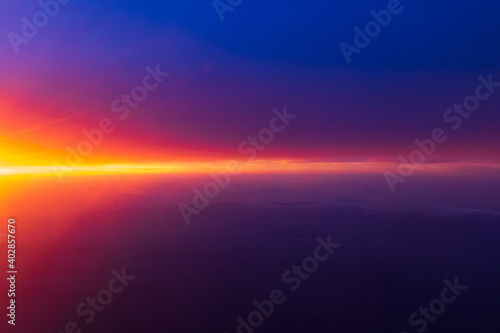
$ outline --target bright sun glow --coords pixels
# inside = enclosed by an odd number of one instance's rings
[[[316,162],[312,163],[300,161],[278,160],[257,160],[249,162],[223,161],[209,162],[178,162],[162,163],[132,164],[124,163],[70,167],[32,166],[18,166],[0,167],[0,175],[47,175],[51,174],[55,176],[97,174],[156,174],[179,173],[205,173],[225,171],[236,173],[319,173],[383,173],[387,171],[396,172],[397,164],[385,162]],[[437,163],[416,165],[415,169],[424,172],[436,173],[441,172],[458,172],[481,168],[486,168],[496,170],[500,169],[500,165],[494,164]]]

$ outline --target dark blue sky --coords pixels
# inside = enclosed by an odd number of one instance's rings
[[[319,68],[339,68],[347,67],[338,46],[340,41],[352,42],[354,25],[362,27],[373,18],[368,14],[372,10],[378,11],[387,8],[387,1],[343,1],[312,3],[280,1],[279,2],[258,1],[244,1],[231,12],[227,11],[221,24],[210,1],[185,1],[173,4],[169,1],[146,1],[132,5],[128,2],[109,1],[109,10],[114,11],[118,8],[125,13],[133,12],[136,19],[141,20],[145,25],[141,28],[155,30],[171,25],[181,28],[194,37],[232,54],[263,61],[278,63],[286,62]],[[400,1],[404,9],[400,14],[394,16],[390,25],[381,32],[351,67],[377,71],[382,70],[428,69],[447,70],[480,70],[495,67],[500,56],[500,22],[498,18],[500,4],[493,1],[415,1]]]

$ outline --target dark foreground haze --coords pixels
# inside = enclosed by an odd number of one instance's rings
[[[7,182],[11,194],[5,204],[15,211],[18,227],[18,263],[17,332],[65,332],[66,325],[75,325],[84,332],[108,333],[165,332],[185,333],[280,332],[284,333],[369,332],[498,332],[500,328],[500,266],[498,260],[500,249],[500,210],[496,198],[500,181],[489,179],[414,177],[394,193],[389,192],[382,176],[342,175],[240,175],[186,226],[178,208],[179,202],[190,203],[193,187],[201,187],[210,179],[205,175],[177,176],[71,176],[60,184],[49,178],[11,180]],[[310,273],[292,271],[294,265],[301,266],[306,258],[313,257],[319,238],[325,242],[329,238],[337,246],[331,254],[323,246],[318,253],[325,261],[306,260]],[[255,314],[250,320],[260,324],[256,329],[248,325],[249,315],[257,309],[254,301],[263,305],[268,316]],[[271,310],[266,302],[277,289],[279,302]],[[429,321],[418,310],[431,305],[439,314],[428,313]],[[105,300],[93,310],[86,298]],[[459,285],[458,290],[443,291],[448,303],[442,301],[443,290],[454,283]],[[52,193],[50,200],[44,201],[44,191]],[[111,288],[121,292],[111,293],[102,290]],[[408,321],[414,312],[413,325]],[[247,324],[241,325],[240,316]]]

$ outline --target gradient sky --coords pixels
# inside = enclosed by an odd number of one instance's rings
[[[289,112],[299,116],[258,157],[272,159],[298,159],[316,161],[396,161],[399,154],[408,155],[415,147],[412,140],[427,138],[435,127],[444,127],[450,139],[440,146],[428,162],[474,161],[498,162],[500,139],[500,90],[490,98],[455,132],[441,119],[445,110],[474,92],[478,76],[491,74],[500,82],[500,22],[498,18],[500,4],[494,1],[402,1],[404,10],[348,64],[339,48],[340,41],[352,43],[355,26],[363,27],[371,18],[369,11],[385,9],[388,1],[285,2],[244,1],[220,21],[210,1],[74,1],[65,5],[34,38],[14,52],[6,35],[10,32],[20,33],[23,15],[30,18],[40,9],[35,1],[4,1],[0,6],[0,29],[4,36],[0,45],[2,76],[0,82],[0,165],[49,165],[54,161],[64,161],[66,145],[75,146],[82,138],[81,130],[95,128],[102,118],[109,117],[115,121],[116,127],[84,162],[149,162],[238,158],[237,145],[269,124],[273,108],[287,106]],[[140,83],[146,72],[144,67],[157,65],[171,74],[127,119],[120,121],[110,108],[111,102]]]

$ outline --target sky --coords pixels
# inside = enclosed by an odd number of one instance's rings
[[[500,91],[494,92],[456,129],[442,119],[445,111],[475,92],[479,76],[500,82],[500,23],[496,17],[500,4],[493,1],[400,1],[400,13],[392,15],[391,22],[348,62],[339,46],[342,41],[354,45],[355,27],[363,28],[374,19],[369,12],[387,9],[388,1],[285,2],[245,1],[224,13],[222,22],[211,1],[72,1],[59,7],[58,12],[26,43],[14,47],[7,34],[22,35],[23,17],[31,18],[42,9],[36,1],[4,1],[0,7],[0,30],[4,35],[0,43],[0,167],[46,166],[67,161],[68,147],[75,149],[85,137],[81,131],[97,128],[103,119],[111,119],[114,127],[80,164],[85,165],[104,163],[144,163],[178,161],[212,161],[244,158],[238,152],[239,144],[269,125],[274,108],[297,115],[259,155],[259,159],[287,161],[397,163],[399,155],[407,156],[416,148],[414,140],[429,138],[434,128],[442,128],[449,137],[426,159],[426,163],[498,163],[500,114],[498,110]],[[168,74],[124,120],[112,108],[113,101],[142,83],[148,69],[158,67]]]
[[[19,324],[59,333],[81,298],[101,289],[111,269],[126,266],[139,273],[131,303],[112,304],[110,316],[97,319],[110,331],[135,330],[136,325],[160,325],[154,320],[131,322],[143,313],[144,289],[185,304],[167,324],[189,331],[207,317],[208,328],[235,322],[232,312],[245,311],[236,284],[208,285],[192,280],[193,276],[216,282],[224,270],[239,272],[244,258],[226,256],[224,252],[249,255],[248,262],[261,279],[266,269],[305,258],[280,256],[300,250],[314,232],[332,230],[345,237],[347,251],[333,273],[358,267],[352,260],[369,258],[382,276],[365,285],[375,306],[365,313],[381,322],[374,309],[384,316],[388,306],[379,302],[378,295],[407,295],[389,286],[414,261],[424,284],[430,286],[430,276],[457,269],[484,287],[472,299],[486,300],[485,320],[469,319],[486,325],[498,317],[486,315],[498,309],[489,298],[495,277],[475,268],[473,276],[465,272],[473,261],[492,271],[495,236],[500,178],[500,26],[498,1],[432,0],[356,0],[308,1],[218,0],[1,0],[0,11],[0,210],[13,214],[20,224],[24,277],[20,313],[30,313]],[[374,24],[374,15],[384,22],[362,47],[358,31]],[[410,160],[422,155],[411,182],[401,159]],[[479,102],[475,111],[452,111],[464,101]],[[218,317],[220,295],[227,293],[228,312]],[[245,292],[257,290],[247,282],[249,275],[241,279]],[[338,274],[341,282],[353,285],[352,275]],[[417,256],[398,267],[394,258]],[[162,274],[179,263],[184,267],[175,274]],[[337,323],[327,306],[318,311]],[[298,318],[296,308],[284,313],[286,318]],[[309,298],[298,298],[294,304],[307,307]],[[252,148],[253,137],[269,139]],[[346,293],[348,309],[358,301]],[[164,306],[157,317],[165,325]],[[229,169],[248,172],[237,177]],[[345,44],[355,51],[346,57]],[[276,253],[281,262],[268,261]],[[134,90],[141,101],[131,101]],[[112,317],[128,319],[114,324]],[[47,305],[46,294],[55,295]]]

